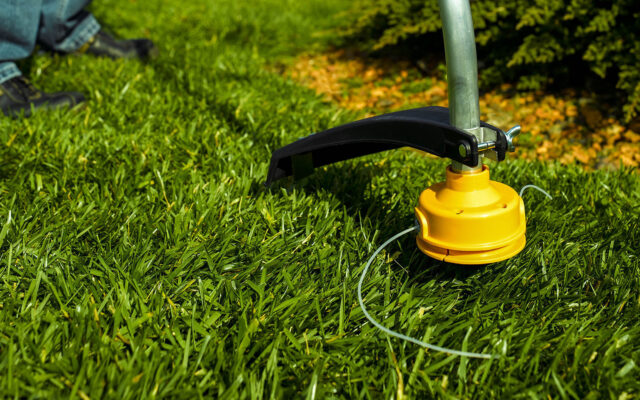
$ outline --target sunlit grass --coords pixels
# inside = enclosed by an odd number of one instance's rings
[[[640,388],[640,186],[637,175],[629,170],[586,172],[578,167],[511,161],[492,167],[492,177],[517,189],[528,183],[540,184],[555,198],[550,202],[534,191],[526,193],[528,245],[518,257],[485,267],[455,267],[430,260],[416,250],[413,239],[402,240],[376,263],[364,286],[369,312],[392,328],[444,346],[503,355],[499,360],[472,360],[430,352],[381,334],[366,322],[355,297],[357,279],[369,254],[384,240],[413,223],[413,207],[421,190],[444,177],[445,162],[399,150],[332,166],[295,185],[263,186],[271,151],[298,137],[350,120],[353,115],[323,101],[312,92],[267,71],[263,66],[318,44],[313,32],[329,28],[340,2],[288,2],[235,0],[200,3],[111,1],[95,3],[97,13],[114,30],[126,36],[149,34],[160,45],[160,57],[150,64],[71,57],[36,56],[29,74],[40,88],[81,90],[90,98],[84,110],[39,114],[28,120],[0,119],[0,394],[7,397],[173,398],[350,397],[380,398],[454,396],[465,398],[570,397],[638,395]]]

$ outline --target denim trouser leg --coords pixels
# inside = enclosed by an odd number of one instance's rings
[[[78,49],[100,30],[100,26],[93,16],[83,9],[89,4],[90,0],[0,0],[0,83],[19,75],[20,72],[13,61],[23,59],[31,55],[37,41],[50,50],[62,52],[72,52]]]
[[[12,78],[21,74],[17,67],[12,61],[22,59],[28,57],[33,51],[36,41],[42,5],[42,0],[0,0],[0,83]]]
[[[39,43],[52,50],[65,53],[72,52],[78,49],[88,41],[100,30],[100,26],[96,19],[89,12],[83,9],[90,3],[91,0],[42,0],[42,17],[37,39]]]
[[[17,76],[23,75],[14,62],[0,62],[0,84]]]

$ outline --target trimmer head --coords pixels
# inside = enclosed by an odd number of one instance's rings
[[[435,184],[422,192],[415,213],[421,228],[417,238],[417,244],[421,251],[436,259],[457,264],[485,264],[505,260],[517,254],[524,248],[526,223],[524,203],[520,197],[511,187],[489,179],[489,169],[485,164],[480,172],[456,173],[448,166],[446,173],[446,181]]]

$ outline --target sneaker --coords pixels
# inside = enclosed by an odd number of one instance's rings
[[[75,53],[85,53],[117,59],[122,58],[128,59],[133,58],[144,59],[156,57],[158,52],[157,48],[151,40],[147,39],[134,39],[118,40],[103,31],[100,31],[95,35]]]
[[[55,109],[65,107],[72,108],[85,101],[84,97],[81,93],[75,92],[64,92],[46,93],[39,90],[32,85],[27,79],[22,76],[18,76],[8,80],[0,84],[0,109],[5,115],[15,117],[23,113],[25,117],[31,116],[32,110],[45,109]]]

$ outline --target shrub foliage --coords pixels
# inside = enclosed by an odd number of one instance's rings
[[[586,74],[600,77],[599,82],[613,82],[625,97],[623,110],[628,120],[639,114],[640,106],[640,1],[633,0],[471,0],[481,70],[480,75],[481,85],[490,85],[506,81],[516,81],[521,89],[535,89],[553,82],[584,82]],[[441,24],[437,0],[356,0],[354,6],[358,15],[346,31],[347,36],[358,38],[367,50],[376,50],[406,42],[435,43],[424,36],[440,34]]]

